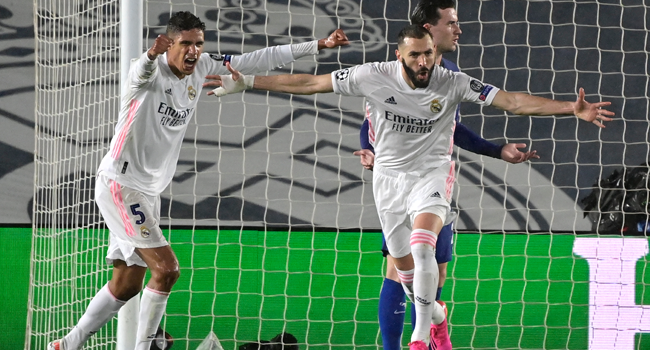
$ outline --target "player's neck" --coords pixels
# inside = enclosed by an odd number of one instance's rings
[[[411,80],[411,79],[404,68],[402,68],[401,71],[402,77],[405,83],[412,89],[417,89]]]
[[[442,54],[440,53],[436,55],[435,64],[437,65],[441,65],[442,59]]]
[[[168,65],[173,74],[180,80],[182,80],[186,75],[183,73],[181,71],[171,64],[168,63]]]

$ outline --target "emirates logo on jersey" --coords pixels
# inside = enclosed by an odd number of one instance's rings
[[[189,86],[188,89],[188,96],[190,100],[194,100],[196,97],[197,92],[196,91],[193,87],[194,86]]]
[[[439,100],[435,99],[430,103],[430,109],[432,113],[439,113],[442,109],[443,108]]]

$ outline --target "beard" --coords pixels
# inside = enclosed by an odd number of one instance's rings
[[[429,84],[431,77],[431,70],[425,67],[423,67],[417,72],[413,70],[407,66],[404,59],[401,60],[402,65],[408,76],[411,81],[416,88],[427,88]],[[418,78],[418,73],[428,73],[426,79],[424,80]]]

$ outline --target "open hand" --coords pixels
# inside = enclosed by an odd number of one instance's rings
[[[607,116],[614,116],[614,112],[609,111],[601,108],[602,107],[611,105],[611,102],[606,102],[590,103],[585,100],[585,93],[583,88],[579,88],[579,95],[573,106],[574,108],[574,113],[577,117],[586,121],[591,122],[600,127],[605,129],[604,121],[610,121],[613,119]]]
[[[369,170],[373,170],[374,164],[374,153],[371,151],[367,149],[364,149],[353,152],[354,155],[359,156],[360,156],[360,162],[365,169]]]
[[[219,97],[229,94],[240,92],[253,87],[254,80],[254,76],[247,76],[242,74],[231,66],[230,62],[226,62],[226,67],[231,73],[231,75],[207,75],[206,77],[207,81],[203,83],[203,87],[217,87],[206,94],[208,95],[215,95]]]
[[[527,145],[523,143],[508,143],[502,148],[501,155],[501,159],[507,162],[515,164],[523,162],[528,160],[532,158],[538,159],[541,158],[537,155],[535,150],[526,152],[519,151],[520,148],[525,148]]]

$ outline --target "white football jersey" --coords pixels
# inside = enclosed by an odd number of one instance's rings
[[[195,111],[206,75],[230,74],[225,65],[225,61],[230,61],[233,67],[246,74],[262,72],[288,64],[308,53],[299,53],[295,59],[290,45],[282,45],[259,50],[239,56],[202,54],[193,73],[180,79],[173,74],[168,64],[166,54],[161,55],[153,61],[149,60],[146,52],[138,59],[132,62],[128,77],[128,87],[122,97],[121,110],[109,150],[100,164],[99,171],[120,184],[150,195],[157,195],[163,191],[173,178],[186,129]]]
[[[412,172],[423,173],[450,161],[453,148],[453,134],[455,126],[455,116],[458,103],[466,101],[489,106],[499,89],[491,85],[486,84],[463,73],[451,71],[436,65],[431,72],[431,79],[428,87],[413,89],[409,86],[402,75],[402,64],[398,61],[377,63],[369,63],[339,70],[332,73],[333,91],[338,94],[366,98],[366,112],[370,125],[369,135],[376,154],[375,162],[382,167],[404,172]]]

